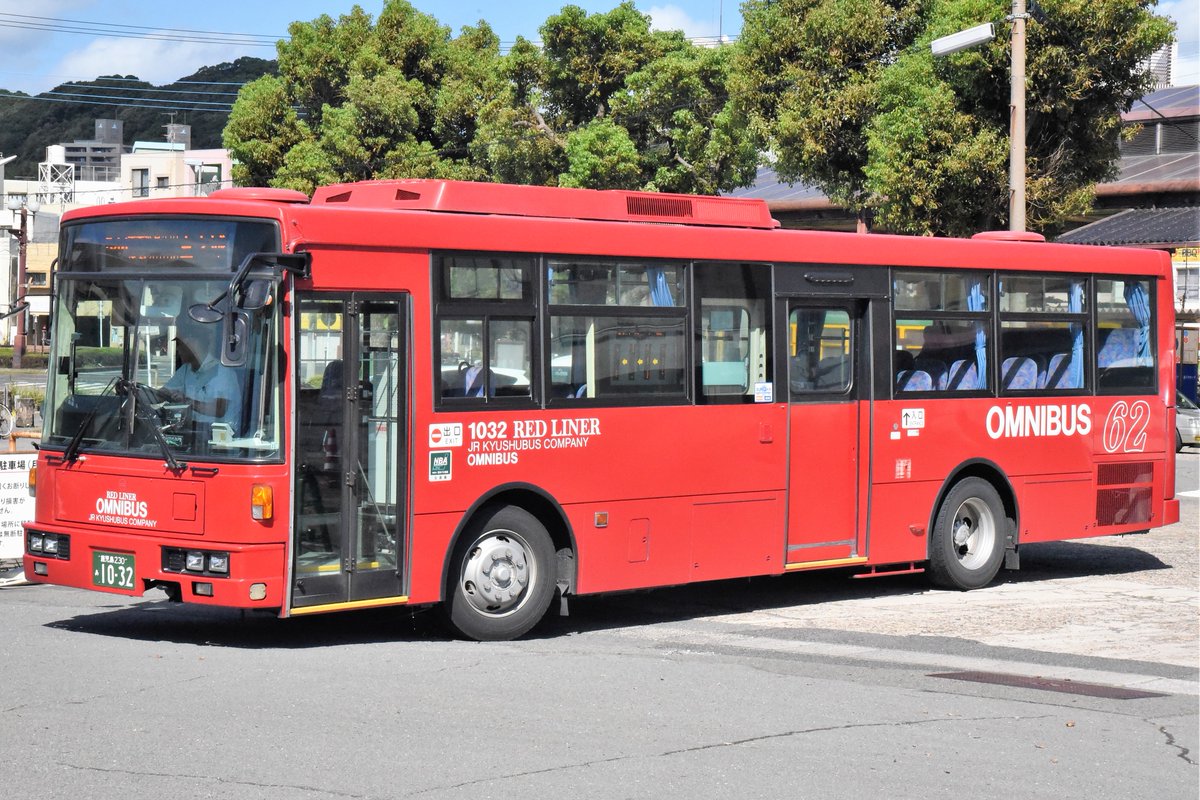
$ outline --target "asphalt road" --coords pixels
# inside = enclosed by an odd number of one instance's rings
[[[126,798],[140,796],[235,798],[671,798],[675,797],[1150,798],[1195,798],[1200,790],[1198,715],[1200,631],[1197,531],[1200,498],[1184,498],[1184,522],[1145,536],[1028,546],[1022,550],[1022,569],[980,592],[931,591],[919,576],[857,581],[842,573],[796,575],[573,600],[571,617],[551,619],[523,642],[480,644],[448,640],[428,613],[379,611],[287,620],[42,586],[0,590],[5,681],[0,684],[0,735],[5,793],[12,798]],[[1195,451],[1180,456],[1180,488],[1200,494]]]

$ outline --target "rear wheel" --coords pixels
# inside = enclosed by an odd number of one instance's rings
[[[12,433],[14,423],[12,412],[6,406],[0,405],[0,437],[5,437]]]
[[[444,613],[452,627],[466,638],[488,641],[506,640],[519,637],[534,627],[544,616],[553,597],[556,584],[556,556],[552,541],[544,526],[529,512],[514,506],[505,506],[486,512],[472,523],[453,555],[444,605]]]
[[[1003,560],[1005,541],[1004,528],[1008,523],[1000,496],[990,483],[980,478],[970,477],[956,483],[941,504],[933,530],[930,554],[930,571],[933,582],[940,587],[966,590],[980,588],[990,583],[997,573]]]

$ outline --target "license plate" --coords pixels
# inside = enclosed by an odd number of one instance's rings
[[[93,551],[93,584],[98,587],[118,589],[132,591],[134,587],[135,567],[135,557],[131,554],[112,553],[100,551]]]

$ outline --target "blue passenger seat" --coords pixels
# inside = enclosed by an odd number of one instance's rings
[[[1003,361],[1001,373],[1001,388],[1007,390],[1032,390],[1038,387],[1038,369],[1037,364],[1032,358],[1024,357],[1011,357]]]

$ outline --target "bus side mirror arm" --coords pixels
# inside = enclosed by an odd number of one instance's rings
[[[245,283],[252,267],[257,263],[265,262],[268,266],[301,278],[308,278],[311,268],[311,254],[305,251],[291,254],[257,252],[247,254],[232,277],[226,290],[208,303],[192,305],[188,310],[189,317],[198,322],[207,323],[222,322],[221,364],[233,368],[243,366],[246,359],[245,344],[250,325],[249,316],[243,304],[245,299],[238,300],[239,291]],[[216,306],[227,297],[226,309],[222,312]]]
[[[276,268],[300,278],[307,278],[310,274],[311,254],[306,251],[293,254],[257,252],[248,254],[242,261],[225,291],[206,304],[197,304],[190,307],[187,312],[193,320],[203,323],[210,323],[218,321],[223,313],[216,306],[222,300],[228,297],[230,301],[227,305],[228,313],[234,310],[237,304],[233,301],[238,291],[242,286],[255,263],[265,262],[268,267]]]

